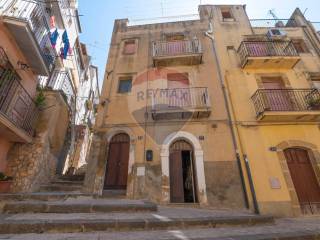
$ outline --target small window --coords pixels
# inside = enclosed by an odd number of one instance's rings
[[[231,9],[232,8],[224,8],[220,10],[222,11],[221,12],[223,20],[224,21],[228,21],[232,20],[233,22],[234,18],[232,14]]]
[[[292,41],[295,48],[298,53],[309,53],[309,51],[304,41],[302,40],[294,40]]]
[[[181,88],[188,87],[189,85],[189,74],[187,73],[169,73],[168,75],[167,73],[168,87],[169,88]]]
[[[320,90],[320,79],[316,81],[313,81],[313,83],[314,87]]]
[[[133,54],[135,54],[136,50],[136,41],[134,40],[128,40],[126,41],[125,41],[124,45],[124,49],[123,53],[128,55]]]
[[[185,39],[185,38],[184,34],[172,34],[170,35],[166,35],[166,41],[181,41]]]
[[[311,75],[310,77],[314,88],[316,88],[320,90],[320,73],[315,73],[317,74],[311,74]]]
[[[132,80],[131,78],[129,79],[120,79],[119,82],[118,93],[127,93],[131,92],[132,84]]]

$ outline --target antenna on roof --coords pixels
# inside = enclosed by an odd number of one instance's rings
[[[283,27],[284,27],[284,25],[283,21],[279,20],[279,19],[275,13],[275,9],[272,9],[268,11],[268,15],[269,14],[276,20],[275,27],[280,27],[278,28]]]
[[[275,9],[271,9],[268,11],[268,15],[269,14],[276,20],[278,20],[279,19],[275,13]]]

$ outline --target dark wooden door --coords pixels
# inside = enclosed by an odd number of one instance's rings
[[[285,149],[285,154],[293,183],[300,203],[302,205],[309,205],[313,203],[320,203],[320,187],[313,168],[307,151],[303,149],[295,148]]]
[[[174,151],[170,152],[170,160],[169,158],[170,166],[169,165],[170,172],[170,199],[172,203],[184,203],[184,190],[182,162],[182,155],[181,151]]]
[[[112,139],[109,145],[108,159],[107,161],[105,181],[104,185],[104,189],[126,189],[127,183],[128,173],[129,153],[130,145],[129,136],[123,134],[119,134]]]

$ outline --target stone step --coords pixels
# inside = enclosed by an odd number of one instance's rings
[[[81,191],[83,186],[81,185],[73,185],[55,184],[47,184],[49,185],[44,185],[40,186],[40,187],[39,191],[42,192],[79,192]]]
[[[83,181],[76,181],[60,180],[55,180],[51,182],[51,184],[56,185],[71,185],[69,186],[77,185],[75,186],[83,185]]]
[[[126,240],[130,239],[149,240],[176,240],[180,239],[191,240],[316,240],[320,238],[320,230],[312,230],[306,231],[302,230],[298,231],[287,229],[274,233],[271,231],[277,227],[269,228],[263,232],[263,230],[257,231],[255,227],[251,227],[251,229],[236,228],[218,229],[211,228],[209,229],[201,229],[196,231],[192,230],[187,231],[183,229],[170,231],[150,231],[146,232],[140,231],[120,232],[114,232],[110,233],[106,232],[78,233],[51,233],[11,235],[3,235],[4,239],[25,240],[41,240],[45,239],[56,240],[99,240]]]
[[[101,199],[87,199],[81,200],[70,200],[54,202],[40,202],[34,201],[10,202],[5,204],[3,208],[3,213],[9,214],[30,213],[99,213],[122,212],[153,212],[157,211],[157,205],[149,202],[119,202],[118,200],[110,201],[105,201]]]
[[[104,190],[102,195],[101,198],[116,198],[121,199],[126,198],[126,190]]]
[[[153,218],[145,218],[127,219],[123,218],[103,219],[62,219],[64,218],[53,220],[53,219],[45,221],[43,220],[34,220],[35,218],[28,220],[25,219],[21,220],[12,220],[4,219],[0,220],[0,234],[13,234],[36,233],[67,233],[90,232],[97,232],[101,231],[106,232],[114,232],[130,230],[131,231],[143,231],[164,230],[210,228],[244,226],[252,226],[264,224],[273,224],[275,220],[271,217],[253,216],[241,216],[237,217],[233,216],[234,217],[205,217],[183,218],[172,218],[169,220],[165,220]]]
[[[48,201],[53,201],[70,199],[82,197],[93,197],[93,195],[89,194],[80,193],[66,192],[39,192],[35,193],[24,193],[4,194],[0,194],[0,201],[18,201],[29,200]]]
[[[85,175],[58,175],[57,174],[56,179],[68,181],[84,181]]]

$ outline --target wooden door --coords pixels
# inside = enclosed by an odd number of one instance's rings
[[[300,203],[302,205],[310,205],[320,203],[320,187],[309,157],[307,150],[296,148],[285,149],[285,154],[293,183]]]
[[[264,77],[266,78],[262,78],[264,89],[266,89],[264,97],[266,108],[271,111],[288,111],[292,110],[292,105],[290,101],[290,97],[289,92],[285,90],[285,86],[281,77]]]
[[[109,145],[108,159],[107,162],[105,180],[104,189],[126,189],[127,183],[128,171],[129,155],[130,143],[129,136],[125,134],[120,134],[113,137]]]
[[[182,155],[181,151],[171,151],[170,154],[169,160],[170,164],[169,168],[170,170],[170,199],[172,203],[184,203],[184,190],[182,162]]]

